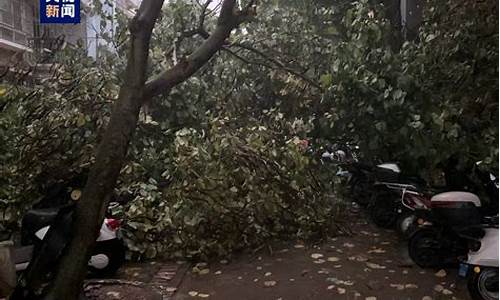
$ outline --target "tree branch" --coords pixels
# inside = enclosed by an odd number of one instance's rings
[[[209,34],[204,27],[205,19],[207,15],[207,11],[208,7],[212,0],[207,0],[203,5],[196,1],[201,7],[201,12],[197,27],[193,29],[189,30],[185,30],[185,25],[182,21],[182,16],[181,19],[182,31],[179,37],[175,39],[173,48],[169,53],[174,53],[174,64],[177,64],[176,54],[178,49],[179,49],[181,44],[184,39],[192,37],[196,35],[200,35],[203,39],[207,39],[209,36]]]
[[[259,50],[245,43],[233,43],[228,47],[235,46],[247,50],[257,55],[274,64],[280,68],[280,69],[284,70],[289,73],[298,77],[309,84],[321,90],[324,89],[318,84],[309,78],[286,65],[281,62],[275,58],[270,56]],[[237,55],[233,52],[232,55],[242,60],[242,57]],[[264,66],[269,66],[265,64],[261,64]],[[244,61],[249,61],[245,59]]]
[[[187,57],[182,59],[170,69],[164,71],[157,76],[146,83],[145,90],[145,100],[149,99],[154,96],[167,93],[175,86],[181,83],[187,79],[203,66],[207,62],[223,47],[232,30],[236,28],[243,22],[247,21],[249,17],[255,14],[254,5],[254,1],[250,1],[251,5],[241,11],[236,9],[236,0],[224,0],[221,7],[221,11],[215,29],[193,53]]]
[[[212,1],[213,0],[207,0],[205,4],[202,7],[202,9],[198,26],[198,28],[201,32],[202,31],[206,33],[206,31],[204,28],[204,22],[207,15],[207,9],[209,5]],[[209,38],[207,37],[209,36],[205,37],[203,38]]]

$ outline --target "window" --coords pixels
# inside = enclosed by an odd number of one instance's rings
[[[15,1],[13,1],[13,13],[14,19],[13,17],[14,23],[13,21],[14,29],[21,31],[23,30],[22,25],[23,14],[22,13],[23,4],[21,1],[17,0]]]
[[[13,18],[13,4],[11,1],[7,0],[0,0],[0,23],[1,23],[5,25],[12,26]]]
[[[35,17],[34,12],[34,2],[27,0],[0,0],[0,38],[4,39],[24,45],[27,45],[27,37],[32,36],[33,34],[33,25]]]

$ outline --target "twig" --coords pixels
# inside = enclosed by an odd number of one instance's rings
[[[287,66],[278,60],[274,58],[269,56],[261,51],[247,44],[241,43],[234,43],[230,45],[229,46],[229,47],[233,46],[241,48],[249,51],[257,55],[274,64],[279,68],[284,70],[300,78],[304,81],[317,88],[320,90],[324,89],[318,84],[312,80],[300,73]],[[237,58],[241,58],[241,56],[236,56]],[[232,55],[235,55],[233,51]]]

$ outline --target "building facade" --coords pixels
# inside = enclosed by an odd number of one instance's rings
[[[35,36],[35,2],[28,0],[0,0],[0,64],[4,65],[14,59],[19,60],[23,53],[32,51],[29,45],[29,39]]]
[[[107,45],[101,37],[101,16],[93,13],[92,0],[81,0],[81,22],[77,24],[39,24],[39,0],[0,0],[0,66],[10,66],[20,62],[29,63],[34,53],[50,52],[61,39],[72,46],[79,43],[87,49],[88,55],[97,58],[99,54],[99,48]],[[118,9],[128,15],[132,17],[141,0],[113,0],[110,5],[102,4],[102,10],[109,14],[114,14]],[[105,29],[112,36],[116,25],[111,21],[107,20]]]

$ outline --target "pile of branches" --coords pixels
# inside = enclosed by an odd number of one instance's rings
[[[345,229],[342,223],[344,204],[333,195],[329,186],[322,183],[314,174],[316,166],[312,158],[307,156],[296,138],[285,136],[262,126],[248,126],[231,130],[230,121],[215,118],[208,133],[187,128],[177,131],[174,144],[175,158],[170,170],[162,175],[170,180],[168,186],[160,189],[155,179],[134,187],[139,196],[124,210],[127,220],[126,234],[130,250],[139,256],[153,257],[163,255],[197,259],[218,256],[226,256],[233,252],[244,248],[256,249],[273,241],[294,239],[307,240],[316,240],[336,234]]]

